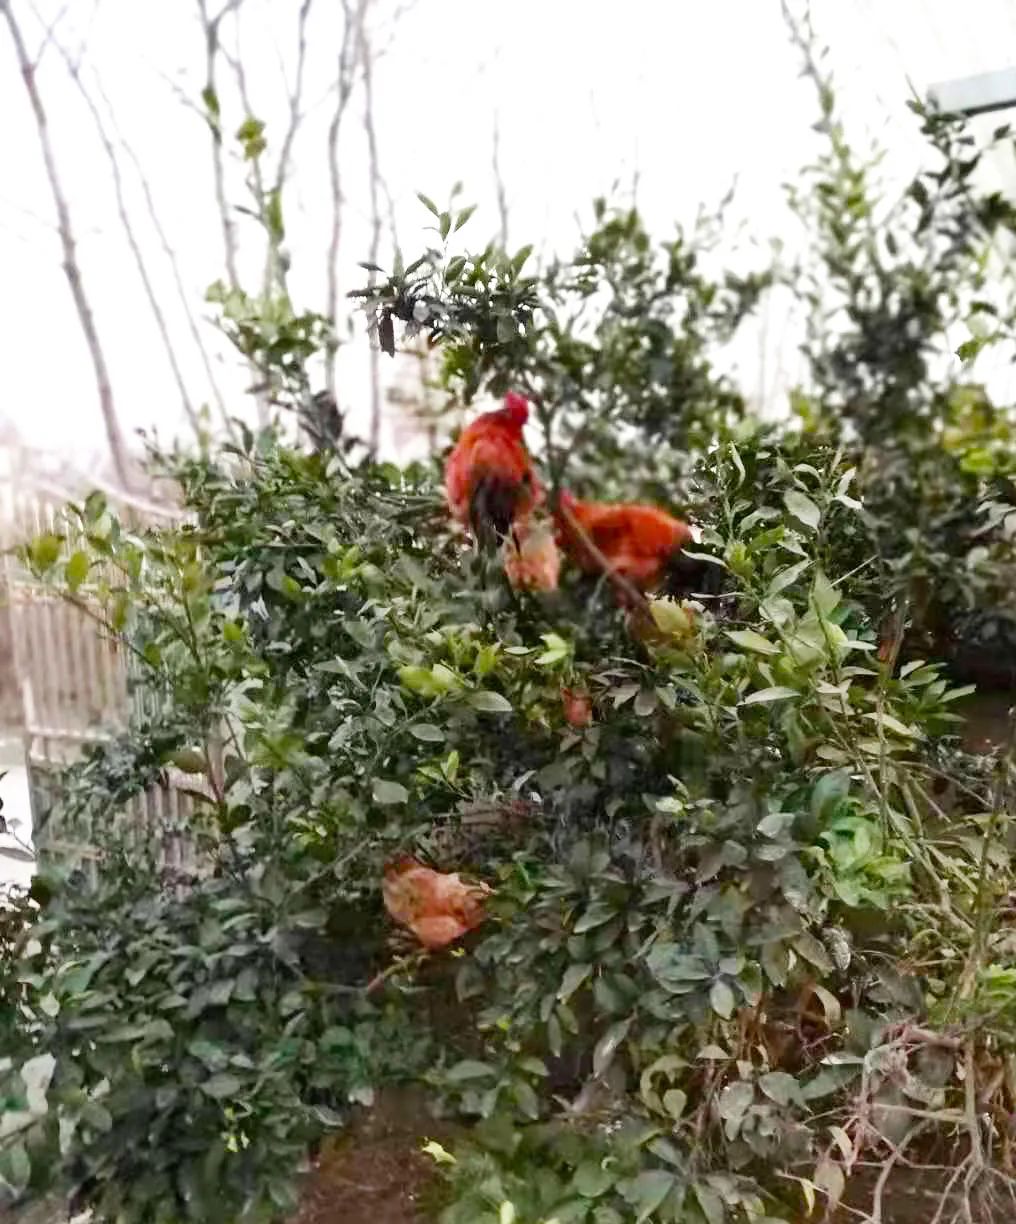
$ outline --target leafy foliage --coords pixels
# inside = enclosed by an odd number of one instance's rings
[[[743,414],[742,397],[714,367],[709,348],[728,340],[771,280],[768,272],[710,280],[700,265],[714,238],[705,221],[690,238],[679,232],[669,243],[654,243],[635,209],[610,209],[602,199],[593,208],[595,227],[570,260],[555,260],[540,274],[527,273],[533,249],[525,246],[513,256],[489,246],[480,253],[452,254],[443,220],[437,229],[442,243],[372,288],[357,292],[378,329],[394,329],[393,319],[403,321],[409,339],[422,329],[442,345],[445,384],[455,396],[468,402],[482,389],[496,396],[514,387],[526,392],[535,406],[550,472],[557,482],[567,459],[570,479],[579,483],[619,480],[622,468],[637,470],[646,491],[665,489],[687,443],[704,444],[716,422]]]
[[[12,1200],[58,1186],[109,1219],[141,1222],[281,1217],[293,1208],[305,1153],[389,1078],[417,1078],[473,1130],[455,1154],[430,1146],[450,1177],[447,1223],[793,1220],[823,1197],[834,1207],[856,1162],[937,1143],[966,1164],[970,1187],[1009,1142],[1016,1007],[1011,962],[1011,753],[973,759],[955,743],[957,688],[941,664],[900,657],[904,622],[884,633],[885,594],[927,591],[951,614],[964,586],[958,560],[986,570],[982,609],[1005,573],[1008,506],[996,482],[1012,455],[1006,415],[977,391],[934,373],[933,350],[973,275],[979,241],[1004,212],[972,214],[952,125],[927,121],[950,173],[915,203],[920,230],[957,243],[935,270],[883,238],[826,94],[821,95],[833,153],[818,169],[815,230],[845,331],[828,316],[812,337],[813,393],[797,396],[801,430],[762,428],[713,366],[713,353],[763,289],[766,277],[706,279],[696,239],[654,246],[635,213],[597,207],[597,226],[573,259],[526,276],[528,252],[451,255],[445,245],[469,214],[427,201],[442,246],[363,294],[385,348],[398,320],[444,346],[446,384],[464,399],[518,385],[534,398],[550,481],[696,506],[703,558],[725,577],[723,598],[651,602],[653,632],[635,636],[603,584],[566,570],[555,593],[518,594],[452,530],[429,471],[357,462],[343,445],[301,454],[270,429],[214,454],[152,456],[178,487],[185,516],[174,527],[142,530],[118,520],[98,496],[68,510],[66,532],[29,543],[25,562],[113,633],[131,657],[138,711],[129,731],[51,781],[50,827],[93,840],[103,854],[97,879],[52,868],[3,927],[0,1188]],[[392,929],[382,906],[383,867],[403,853],[491,885],[487,920],[453,952],[427,956]],[[308,396],[307,361],[329,337],[281,300],[223,296],[224,326],[291,407]],[[131,797],[171,783],[191,800],[190,824],[143,835],[122,813]],[[167,870],[160,839],[185,835],[190,857]],[[264,132],[244,125],[255,158]]]

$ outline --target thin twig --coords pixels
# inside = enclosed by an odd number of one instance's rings
[[[904,1150],[911,1141],[927,1127],[927,1121],[921,1121],[914,1126],[893,1149],[883,1166],[875,1185],[872,1203],[871,1224],[883,1224],[882,1208],[884,1191],[895,1165],[902,1155]]]
[[[28,54],[20,26],[14,14],[10,0],[4,0],[1,6],[11,35],[18,64],[34,117],[46,173],[58,218],[58,229],[63,255],[63,267],[92,362],[101,412],[116,474],[124,488],[132,489],[131,468],[127,449],[116,410],[109,372],[89,298],[84,287],[69,208],[58,171],[48,126],[47,116],[38,87],[35,70]]]
[[[192,294],[184,284],[178,257],[169,239],[156,206],[151,184],[136,152],[124,136],[116,123],[114,110],[99,81],[95,86],[104,103],[120,147],[133,164],[151,222],[170,267],[179,299],[185,316],[192,339],[200,355],[210,389],[216,401],[224,422],[229,430],[233,429],[225,399],[216,377],[209,350],[203,339],[192,304]]]
[[[499,244],[502,251],[507,251],[509,227],[509,218],[507,194],[500,159],[500,130],[499,115],[495,112],[493,128],[492,151],[492,168],[496,191],[499,220]]]
[[[336,100],[327,134],[327,155],[332,207],[332,216],[326,267],[326,284],[325,315],[331,323],[333,334],[325,353],[325,388],[332,396],[336,397],[336,362],[337,344],[334,337],[337,322],[339,282],[338,277],[338,263],[344,202],[339,163],[339,139],[342,125],[355,81],[359,40],[358,31],[364,22],[368,0],[356,0],[355,8],[351,0],[342,0],[344,27],[337,61]]]
[[[239,290],[238,251],[235,227],[226,194],[221,114],[217,117],[205,113],[212,135],[211,147],[216,201],[222,230],[225,264],[230,288]],[[204,32],[206,57],[205,87],[208,97],[218,98],[217,89],[216,64],[221,47],[220,28],[223,19],[241,6],[243,0],[229,0],[215,17],[210,17],[207,0],[197,0]]]
[[[82,79],[79,65],[73,61],[67,49],[53,35],[52,42],[63,59],[70,75],[93,119],[110,166],[119,219],[147,298],[187,417],[196,434],[200,435],[201,429],[200,420],[188,390],[162,307],[150,276],[145,258],[139,245],[125,196],[123,179],[118,158],[99,109]]]
[[[274,188],[275,192],[281,192],[288,172],[294,141],[302,119],[302,106],[307,44],[306,32],[309,13],[313,0],[303,0],[299,12],[297,22],[297,53],[294,83],[288,97],[289,107],[289,120],[280,150],[276,172]]]
[[[403,970],[414,968],[425,960],[428,954],[424,951],[418,951],[397,959],[384,970],[379,973],[369,982],[364,991],[365,995],[369,996],[377,991],[387,981]]]
[[[370,181],[371,221],[371,241],[369,251],[369,262],[376,266],[379,255],[382,223],[380,204],[380,190],[381,180],[374,106],[372,52],[365,21],[360,23],[359,32],[360,65],[364,86],[364,103],[363,120],[368,149]],[[369,349],[371,401],[371,412],[368,439],[370,456],[376,459],[379,449],[381,420],[380,351],[376,338]],[[376,278],[376,271],[370,270],[367,283],[372,286]]]

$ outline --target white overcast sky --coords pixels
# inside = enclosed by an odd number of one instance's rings
[[[464,200],[481,206],[462,239],[481,246],[498,227],[490,155],[495,115],[500,126],[502,168],[510,203],[511,243],[535,241],[546,251],[571,247],[593,196],[638,180],[638,202],[658,232],[716,202],[737,179],[730,240],[750,257],[750,242],[793,236],[781,189],[814,151],[814,98],[787,37],[777,0],[457,0],[417,0],[396,24],[378,33],[388,49],[376,71],[376,110],[381,159],[407,256],[421,245],[426,215],[414,198],[419,189],[442,201],[455,179],[464,181]],[[102,82],[118,126],[142,159],[195,304],[222,269],[222,247],[213,205],[207,133],[178,93],[196,98],[203,82],[203,48],[195,0],[12,0],[32,48],[63,9],[56,35],[74,52],[84,39],[82,70],[86,83]],[[83,465],[105,449],[92,373],[65,280],[37,139],[5,25],[0,20],[0,343],[3,356],[0,413],[30,444],[74,454]],[[813,0],[814,21],[830,52],[853,135],[885,144],[890,175],[911,171],[921,145],[904,104],[908,88],[1016,63],[1016,6],[1001,0],[939,0]],[[165,436],[182,427],[178,395],[118,222],[106,156],[60,56],[51,46],[38,75],[122,419],[127,429],[156,425]],[[287,210],[297,306],[322,307],[329,209],[324,135],[329,116],[328,86],[340,8],[335,0],[316,0],[310,27],[306,124],[297,143]],[[276,136],[283,121],[282,64],[292,66],[297,0],[247,0],[242,23],[244,56],[257,109]],[[794,371],[794,336],[776,308],[732,356],[746,392],[776,405]],[[366,159],[356,100],[342,154],[349,212],[344,247],[346,289],[362,278],[352,265],[367,254]],[[196,399],[206,398],[204,378],[129,165],[125,166],[130,198]],[[344,358],[341,398],[357,417],[366,410],[365,336],[359,333]],[[242,373],[225,357],[235,395],[243,391]],[[231,131],[243,116],[234,106],[224,116]],[[242,182],[235,178],[230,198],[243,203]],[[377,0],[383,15],[396,0]]]

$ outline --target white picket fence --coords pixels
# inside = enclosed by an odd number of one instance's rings
[[[127,725],[131,711],[146,696],[131,687],[131,669],[124,651],[94,618],[38,583],[10,549],[48,531],[65,537],[71,528],[62,511],[67,501],[89,492],[32,476],[14,459],[6,481],[0,481],[0,545],[4,550],[0,581],[0,718],[22,741],[32,800],[33,840],[39,857],[95,865],[94,830],[61,827],[47,816],[54,767],[71,765],[88,746],[108,741]],[[126,808],[103,816],[156,849],[165,868],[187,871],[194,865],[187,834],[194,801],[180,790],[186,776],[170,769],[165,784],[136,797]],[[171,524],[177,516],[172,508],[107,492],[110,509],[135,525]]]

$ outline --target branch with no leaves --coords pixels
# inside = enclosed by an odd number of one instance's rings
[[[303,116],[302,111],[307,44],[306,31],[309,13],[313,0],[303,0],[298,15],[297,54],[294,84],[288,94],[289,112],[289,120],[281,148],[275,177],[274,190],[280,192],[285,182],[289,167],[293,144]]]
[[[123,179],[117,154],[97,104],[83,82],[79,64],[74,61],[62,43],[52,36],[51,41],[63,59],[69,73],[93,119],[110,166],[119,219],[147,298],[179,392],[184,410],[196,434],[200,434],[200,421],[187,387],[161,304],[151,279],[146,261],[137,238],[126,200]]]
[[[217,380],[208,348],[201,333],[196,316],[191,304],[191,294],[184,284],[177,255],[169,239],[156,206],[150,182],[136,152],[120,131],[113,116],[113,109],[100,83],[96,82],[96,89],[106,108],[120,148],[133,164],[145,202],[149,217],[172,273],[178,296],[187,321],[189,331],[200,356],[210,388],[227,427],[231,428],[226,401]]]
[[[370,180],[371,222],[370,264],[376,267],[379,257],[382,222],[380,201],[381,179],[374,109],[372,49],[365,22],[361,22],[359,30],[360,62],[364,85],[364,105],[363,120],[368,149]],[[369,358],[370,364],[371,408],[369,435],[369,449],[371,456],[376,458],[380,444],[381,400],[379,359],[380,351],[377,342],[370,346]],[[372,286],[376,279],[376,272],[370,270],[368,284]]]
[[[116,475],[124,488],[130,489],[133,485],[129,455],[117,415],[108,367],[81,272],[70,211],[59,174],[45,110],[36,78],[36,69],[29,56],[20,25],[15,17],[10,0],[4,0],[0,8],[9,28],[22,78],[33,114],[47,178],[57,214],[59,235],[63,254],[63,267],[92,362],[102,417]]]
[[[332,201],[332,218],[326,268],[326,287],[325,314],[334,330],[337,322],[338,302],[338,262],[342,225],[343,198],[338,154],[339,138],[344,118],[355,83],[358,60],[357,52],[360,41],[359,32],[364,24],[369,0],[342,0],[344,19],[342,39],[338,53],[335,106],[328,129],[327,144],[329,178]],[[335,398],[336,392],[336,348],[332,342],[325,353],[325,389]]]
[[[223,154],[221,120],[217,106],[214,114],[210,112],[209,102],[217,97],[216,65],[220,48],[220,26],[225,17],[238,9],[243,0],[229,0],[215,17],[210,16],[207,0],[197,0],[205,39],[206,65],[204,94],[206,101],[205,117],[209,124],[212,137],[211,143],[215,192],[223,238],[225,262],[229,284],[232,289],[239,289],[236,230],[226,196],[224,155]]]
[[[500,129],[499,116],[495,114],[493,130],[492,149],[492,169],[496,190],[498,211],[500,224],[499,231],[499,243],[502,250],[507,251],[509,228],[509,219],[507,195],[500,159]]]

